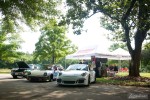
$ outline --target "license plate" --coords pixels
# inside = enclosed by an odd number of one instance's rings
[[[18,75],[18,73],[15,73],[15,75]]]
[[[22,75],[22,73],[15,73],[15,75]]]

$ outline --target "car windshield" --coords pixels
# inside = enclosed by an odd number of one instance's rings
[[[41,66],[38,64],[29,64],[27,65],[31,68],[29,69],[40,69]]]
[[[34,69],[34,64],[28,64],[28,66],[32,69]]]
[[[88,71],[88,66],[85,64],[72,64],[74,65],[70,65],[66,70],[84,70]]]
[[[48,66],[44,66],[39,64],[38,67],[39,65],[39,70],[50,70],[46,67]]]

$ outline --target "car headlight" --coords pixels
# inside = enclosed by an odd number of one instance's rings
[[[47,72],[46,72],[42,75],[47,76]]]
[[[82,73],[81,76],[86,76],[88,74],[86,73]]]
[[[63,75],[61,74],[63,73],[59,73],[59,76]]]

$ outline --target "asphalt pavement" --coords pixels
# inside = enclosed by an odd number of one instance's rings
[[[98,83],[92,84],[88,87],[84,86],[57,86],[56,81],[50,82],[30,82],[26,80],[27,79],[21,77],[17,79],[13,79],[11,75],[9,74],[0,74],[0,100],[150,100],[150,88],[146,87],[125,86],[113,85],[103,85]]]

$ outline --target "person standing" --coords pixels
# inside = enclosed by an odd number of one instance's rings
[[[118,73],[118,67],[115,63],[114,68],[115,73]]]

